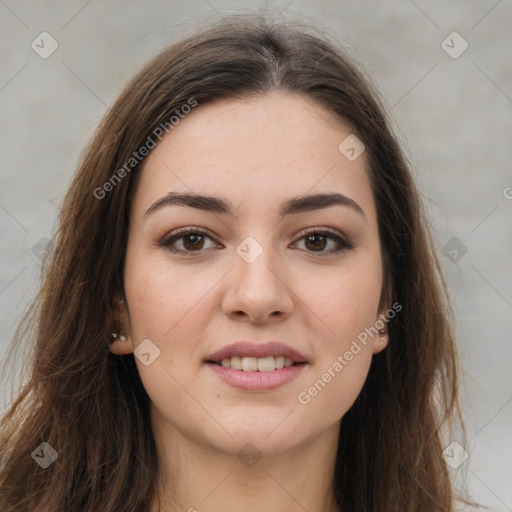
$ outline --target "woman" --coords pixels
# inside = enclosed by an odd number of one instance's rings
[[[23,336],[33,335],[35,342],[29,380],[4,418],[1,431],[0,504],[1,511],[258,511],[453,511],[455,499],[442,451],[451,440],[443,429],[460,416],[457,398],[457,361],[446,291],[419,196],[402,153],[386,121],[376,95],[353,63],[334,45],[308,27],[234,15],[164,50],[130,82],[108,113],[85,154],[64,201],[44,281]]]

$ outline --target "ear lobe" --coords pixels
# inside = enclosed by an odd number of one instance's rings
[[[373,343],[373,353],[374,355],[379,353],[385,349],[387,347],[389,339],[389,335],[386,329],[386,333],[377,335]]]
[[[378,313],[379,317],[378,326],[379,333],[374,337],[373,346],[373,354],[377,354],[384,350],[387,346],[389,341],[389,327],[388,325],[389,321],[387,313],[391,308],[393,289],[393,284],[392,280],[386,272],[388,265],[387,263],[389,258],[386,252],[383,256],[384,260],[383,271],[384,269],[384,276],[381,291],[381,295],[378,307],[379,312]]]
[[[133,352],[133,348],[130,340],[126,336],[113,333],[112,336],[112,340],[109,344],[109,350],[113,353],[117,355],[125,355],[129,354]]]
[[[389,341],[389,328],[388,323],[389,321],[386,312],[392,308],[390,306],[386,309],[382,310],[379,315],[379,320],[376,321],[375,326],[378,330],[378,332],[374,339],[373,344],[373,354],[377,354],[384,350],[387,346]]]

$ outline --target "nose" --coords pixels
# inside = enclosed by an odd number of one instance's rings
[[[263,250],[259,257],[250,263],[235,253],[233,259],[234,271],[230,272],[228,285],[222,300],[222,308],[225,314],[233,319],[250,321],[256,323],[281,322],[290,316],[293,310],[294,302],[294,295],[282,264],[278,264],[278,256],[271,254],[269,250]]]

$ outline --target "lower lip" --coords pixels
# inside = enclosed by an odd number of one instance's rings
[[[289,382],[298,377],[301,372],[305,369],[307,363],[299,363],[289,367],[285,367],[281,369],[266,372],[237,370],[212,363],[206,363],[224,382],[232,386],[243,390],[252,391],[258,391],[271,390],[279,387]]]

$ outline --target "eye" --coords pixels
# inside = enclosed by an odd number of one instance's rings
[[[204,249],[208,249],[205,245],[206,240],[214,241],[212,237],[205,231],[197,228],[188,228],[176,233],[170,233],[164,236],[156,245],[163,247],[172,252],[190,256],[194,253],[200,253]],[[353,245],[347,241],[340,235],[327,228],[316,229],[305,232],[298,240],[303,240],[307,251],[317,253],[331,254],[346,250],[352,249]],[[329,243],[329,241],[334,242],[334,247],[329,250],[325,250]]]
[[[195,252],[201,252],[201,249],[204,249],[206,239],[213,240],[205,231],[195,228],[188,228],[177,233],[170,233],[160,240],[157,245],[165,248],[174,253],[186,254],[188,255]],[[176,242],[184,248],[176,247]]]
[[[304,240],[304,244],[308,252],[312,252],[330,254],[339,252],[345,250],[353,249],[353,245],[346,240],[340,235],[326,228],[314,229],[305,233],[299,240]],[[335,241],[334,247],[329,250],[324,250],[328,245],[328,240]]]

